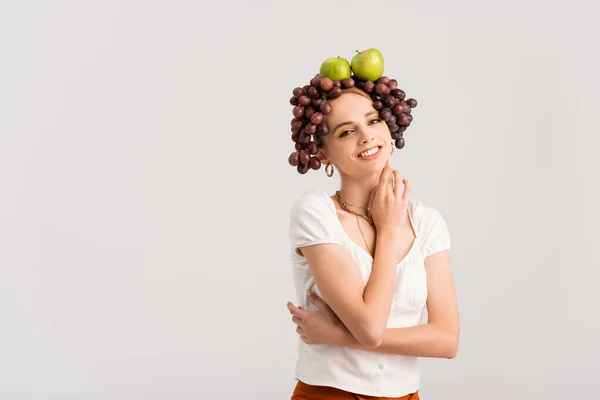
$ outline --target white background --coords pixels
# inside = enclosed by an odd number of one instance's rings
[[[320,187],[332,192],[340,183],[320,170],[301,176],[289,165],[291,107],[288,102],[293,88],[308,83],[326,57],[352,57],[355,49],[380,48],[386,60],[386,74],[399,80],[401,88],[419,101],[404,149],[393,154],[394,165],[413,183],[413,197],[443,212],[453,238],[452,263],[460,304],[462,337],[456,360],[422,360],[422,399],[596,399],[600,332],[598,239],[600,222],[598,177],[600,64],[597,48],[599,5],[590,1],[263,1],[2,1],[0,8],[0,399],[285,399],[291,396],[297,336],[284,303],[295,300],[288,255],[288,212],[292,201],[305,191]]]

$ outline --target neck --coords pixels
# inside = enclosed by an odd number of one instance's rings
[[[341,183],[340,194],[342,198],[347,204],[349,207],[355,211],[365,212],[369,201],[371,191],[378,183],[380,174],[379,173],[366,177],[354,178],[346,176],[342,176]]]

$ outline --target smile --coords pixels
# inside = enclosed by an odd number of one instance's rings
[[[380,156],[382,147],[381,146],[377,146],[358,154],[358,158],[365,161],[370,161],[375,159],[379,157]]]

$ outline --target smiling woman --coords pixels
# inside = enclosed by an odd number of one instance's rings
[[[406,100],[396,81],[383,76],[374,81],[362,81],[353,76],[339,82],[317,74],[306,87],[294,89],[292,135],[297,150],[289,156],[289,163],[303,174],[324,164],[327,176],[331,177],[335,167],[339,172],[342,187],[332,196],[320,191],[308,191],[292,205],[290,217],[291,260],[299,306],[287,303],[300,339],[295,377],[298,381],[292,399],[377,398],[418,399],[419,376],[418,357],[454,358],[458,347],[459,325],[455,291],[449,267],[450,238],[448,228],[441,214],[435,209],[409,198],[411,184],[391,167],[390,158],[395,148],[404,148],[404,133],[412,121],[411,109],[417,105],[414,99]],[[428,311],[428,323],[421,324],[425,306]]]

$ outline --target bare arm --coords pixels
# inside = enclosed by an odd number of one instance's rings
[[[391,234],[378,234],[375,258],[371,277],[365,287],[361,274],[350,254],[343,247],[333,244],[326,244],[302,248],[303,253],[309,264],[318,287],[323,298],[348,329],[358,343],[370,348],[381,344],[392,303],[395,288],[396,268],[396,237]]]
[[[407,214],[406,209],[407,198],[409,191],[406,179],[404,193],[400,195],[400,178],[397,171],[392,172],[389,162],[382,171],[377,189],[372,194],[371,207],[373,219],[377,227],[376,247],[371,275],[366,287],[355,262],[345,248],[336,244],[323,244],[305,247],[300,249],[306,259],[323,298],[361,345],[370,347],[379,346],[382,342],[395,291],[398,237],[398,227]],[[392,173],[398,185],[392,185]]]
[[[375,348],[362,346],[355,338],[350,335],[351,331],[346,335],[345,346],[384,353],[421,357],[453,358],[457,355],[459,340],[459,319],[456,293],[449,265],[449,252],[446,250],[425,258],[425,264],[428,280],[427,284],[428,290],[427,308],[428,312],[428,324],[411,327],[386,329],[382,343]]]

